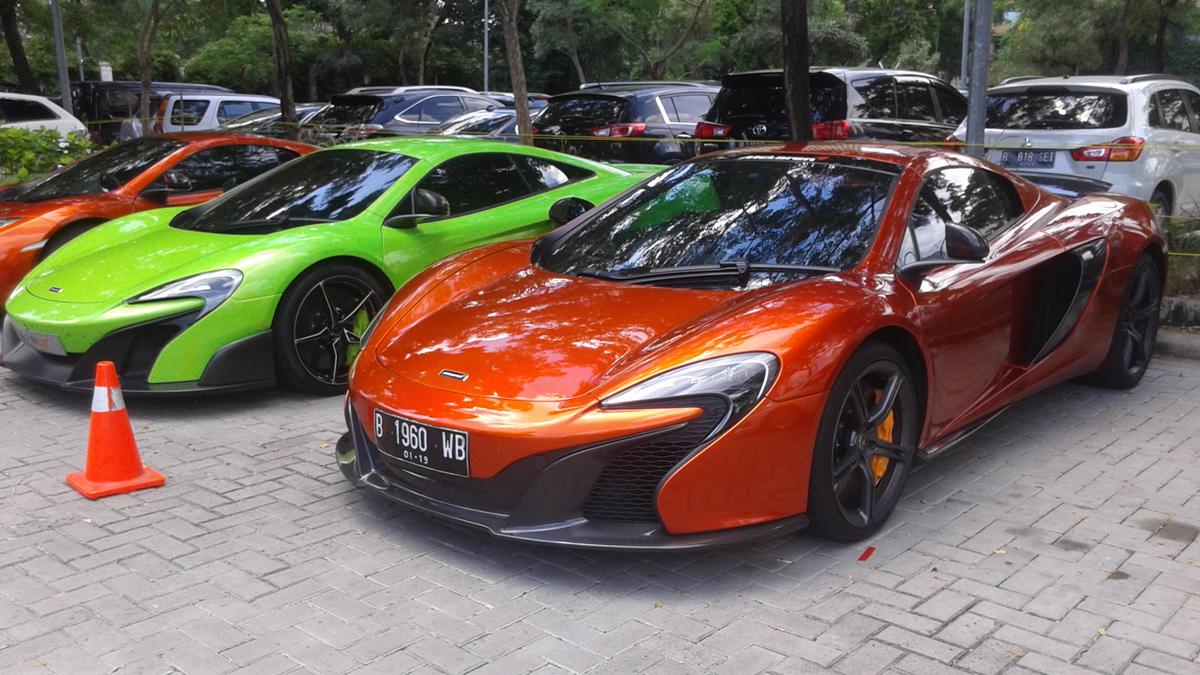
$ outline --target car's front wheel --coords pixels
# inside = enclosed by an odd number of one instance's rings
[[[897,504],[913,462],[920,431],[921,412],[912,376],[904,358],[896,349],[881,343],[867,343],[850,358],[830,391],[822,416],[814,449],[809,489],[808,513],[812,531],[833,540],[847,542],[859,541],[872,535],[882,526]]]
[[[333,264],[313,268],[301,275],[283,295],[273,323],[279,379],[290,387],[317,394],[332,395],[345,391],[350,367],[361,348],[361,337],[372,319],[388,299],[389,291],[369,273],[353,265]]]

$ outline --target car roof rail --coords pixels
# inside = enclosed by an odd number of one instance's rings
[[[1023,76],[1016,76],[1007,78],[999,82],[997,86],[1002,86],[1023,81],[1037,79],[1041,79],[1045,76],[1031,75],[1025,75]]]
[[[673,86],[694,87],[700,87],[713,86],[702,82],[692,81],[605,81],[603,82],[590,82],[581,84],[579,89],[583,90],[588,89],[611,89],[634,88],[643,88]]]
[[[1184,78],[1175,75],[1160,73],[1148,73],[1129,76],[1119,81],[1123,84],[1132,84],[1141,82],[1161,80],[1171,80],[1175,81],[1186,82]]]

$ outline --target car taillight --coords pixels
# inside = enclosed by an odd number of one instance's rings
[[[646,127],[645,123],[627,123],[621,124],[607,125],[591,129],[588,133],[592,136],[609,137],[630,137],[641,136],[644,132]]]
[[[1072,150],[1070,154],[1075,161],[1134,161],[1139,158],[1145,143],[1144,139],[1139,137],[1122,137],[1107,144],[1083,147]]]
[[[732,127],[725,125],[704,121],[700,121],[696,126],[694,133],[696,138],[705,139],[721,140],[728,139],[732,131]]]
[[[845,120],[837,121],[812,123],[812,136],[813,140],[846,140],[850,138],[851,132],[851,125],[849,121]]]

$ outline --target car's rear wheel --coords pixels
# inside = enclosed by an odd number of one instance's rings
[[[335,264],[319,266],[306,272],[290,287],[281,300],[274,324],[277,360],[280,379],[289,386],[312,393],[330,395],[343,392],[346,387],[350,366],[360,350],[361,337],[371,320],[388,299],[389,291],[369,273],[352,265]]]
[[[897,504],[914,460],[920,429],[921,412],[911,374],[902,354],[883,343],[868,343],[852,356],[836,380],[825,405],[814,450],[810,481],[808,513],[812,531],[830,539],[846,542],[859,541],[875,533],[887,519]]]
[[[1155,215],[1160,221],[1172,215],[1172,201],[1169,192],[1164,188],[1160,187],[1155,190],[1148,203]]]
[[[1142,255],[1134,265],[1119,312],[1109,351],[1103,364],[1092,376],[1091,382],[1099,386],[1115,389],[1127,389],[1136,386],[1143,377],[1152,358],[1159,325],[1159,314],[1161,298],[1161,275],[1157,262],[1148,255]]]

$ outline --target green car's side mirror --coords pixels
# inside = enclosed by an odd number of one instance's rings
[[[412,206],[412,212],[393,215],[387,218],[384,222],[385,226],[398,229],[409,229],[415,227],[421,222],[451,215],[451,207],[447,199],[442,195],[434,191],[422,188],[416,188],[411,193],[408,201]]]
[[[586,200],[575,197],[567,197],[557,201],[550,207],[549,214],[549,219],[557,226],[562,226],[591,209],[594,205]]]

